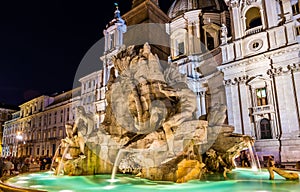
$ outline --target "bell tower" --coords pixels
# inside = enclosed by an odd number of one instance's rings
[[[123,33],[125,33],[127,28],[125,22],[121,17],[117,2],[116,4],[115,2],[116,9],[114,13],[114,19],[107,24],[106,29],[103,31],[105,39],[105,52],[110,52],[121,47],[119,46],[122,46],[123,42]]]
[[[291,44],[296,43],[295,23],[293,21],[291,1],[287,0],[278,1],[274,0],[224,0],[229,7],[232,24],[232,37],[227,38],[229,42],[223,42],[223,45],[229,43],[229,46],[226,45],[222,47],[223,53],[223,62],[233,61],[235,59],[239,59],[256,54],[279,48]],[[235,52],[235,56],[231,54]]]
[[[115,3],[116,9],[114,13],[114,19],[109,22],[103,32],[105,40],[105,44],[104,55],[100,58],[103,62],[103,87],[105,87],[107,83],[109,76],[110,70],[113,66],[113,64],[111,60],[112,56],[116,54],[121,48],[123,45],[123,38],[124,40],[123,34],[127,31],[127,27],[125,21],[122,19],[119,8],[117,3]]]

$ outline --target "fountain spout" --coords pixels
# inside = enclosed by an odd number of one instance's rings
[[[121,148],[118,152],[118,153],[115,160],[111,176],[111,181],[113,182],[115,181],[115,177],[118,169],[118,165],[119,165],[121,158],[121,154],[125,151],[122,149]]]
[[[253,141],[248,141],[247,144],[249,151],[249,152],[251,159],[251,167],[253,171],[257,171],[261,172],[261,168],[260,163],[258,159],[258,157],[255,150],[254,151],[253,145],[254,145]]]
[[[56,163],[58,155],[58,153],[61,148],[62,144],[60,142],[60,144],[56,150],[54,155],[52,161],[50,168],[50,170],[54,170],[55,172],[54,164]],[[56,169],[58,167],[57,165]]]

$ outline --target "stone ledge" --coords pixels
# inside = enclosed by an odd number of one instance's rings
[[[9,185],[3,182],[1,177],[0,184],[0,191],[9,192],[47,192],[43,190],[41,190],[31,189],[18,187]]]

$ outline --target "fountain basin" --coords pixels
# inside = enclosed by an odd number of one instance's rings
[[[228,173],[228,178],[225,180],[221,175],[215,174],[206,176],[204,180],[195,180],[181,184],[177,184],[172,182],[152,181],[135,177],[131,175],[117,175],[115,180],[111,180],[111,175],[76,176],[68,177],[70,176],[53,176],[53,172],[44,172],[24,174],[11,178],[5,181],[0,188],[6,191],[3,185],[9,186],[12,188],[8,191],[23,191],[20,189],[30,189],[34,191],[64,192],[95,191],[128,191],[132,192],[137,191],[146,191],[153,192],[154,190],[163,191],[187,191],[191,192],[196,191],[207,191],[214,192],[227,191],[234,192],[247,191],[251,192],[256,191],[267,191],[294,192],[299,191],[300,185],[299,181],[288,181],[276,174],[275,175],[275,180],[269,180],[269,174],[267,170],[262,170],[262,172],[255,172],[250,169],[237,168],[230,173]]]

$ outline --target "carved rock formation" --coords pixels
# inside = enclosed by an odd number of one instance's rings
[[[79,131],[78,138],[84,138],[77,142],[78,149],[82,149],[82,141],[85,142],[84,156],[88,157],[76,164],[77,157],[70,160],[65,167],[69,167],[67,172],[72,175],[83,174],[110,173],[114,163],[120,172],[136,174],[144,178],[155,180],[164,180],[178,182],[186,182],[193,179],[199,179],[204,174],[210,172],[221,172],[226,178],[226,172],[232,168],[232,158],[236,156],[250,138],[242,135],[233,134],[233,127],[223,124],[226,117],[226,107],[219,104],[211,107],[207,116],[208,120],[199,120],[195,118],[196,100],[195,94],[188,88],[185,76],[179,73],[178,69],[173,65],[162,67],[159,58],[151,53],[151,47],[147,43],[142,46],[130,46],[113,57],[114,66],[111,70],[106,94],[107,104],[105,119],[99,130],[94,130],[93,123],[81,107],[75,126]]]

